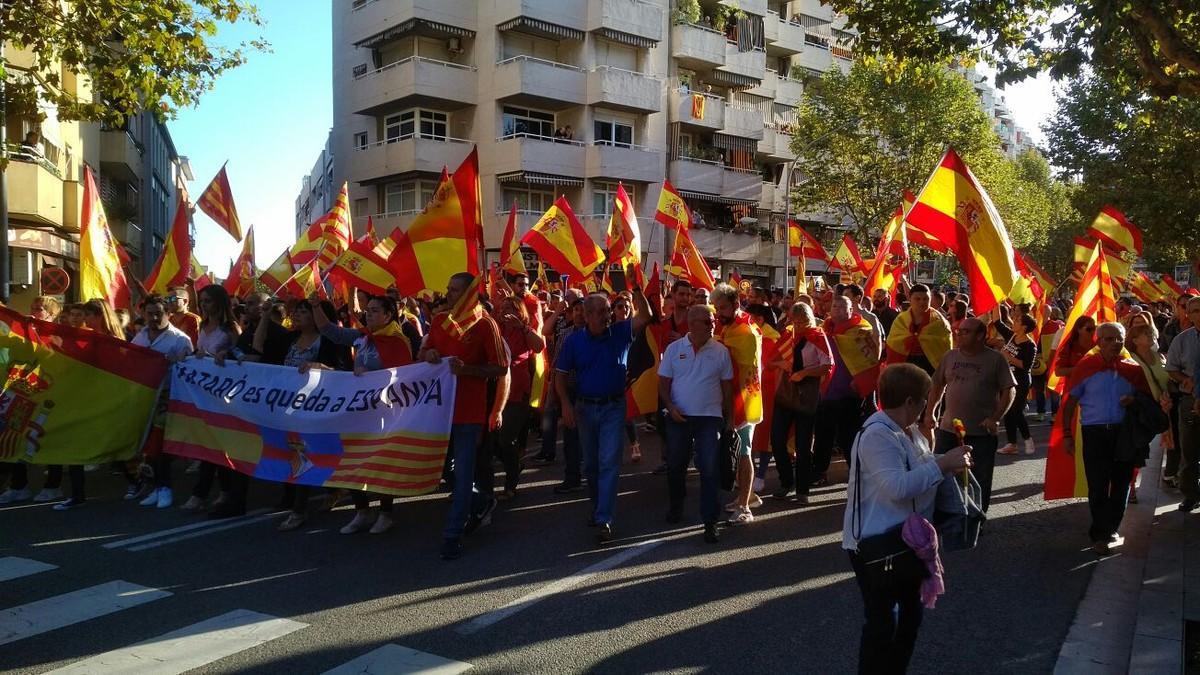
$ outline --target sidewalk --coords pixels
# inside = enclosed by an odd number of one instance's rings
[[[1099,561],[1060,653],[1054,672],[1063,674],[1128,673],[1183,673],[1184,664],[1184,620],[1200,621],[1200,533],[1195,524],[1196,513],[1186,516],[1178,512],[1179,492],[1161,485],[1161,447],[1152,445],[1150,461],[1141,474],[1138,504],[1130,504],[1121,529],[1126,541],[1111,555]]]

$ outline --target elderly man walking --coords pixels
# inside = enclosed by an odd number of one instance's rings
[[[555,387],[562,405],[562,421],[567,428],[577,428],[584,457],[584,469],[593,510],[589,525],[598,526],[597,540],[602,544],[611,541],[618,477],[624,442],[625,409],[625,386],[628,354],[635,334],[644,327],[650,315],[645,297],[639,289],[634,289],[634,314],[630,320],[613,323],[608,295],[596,293],[588,296],[584,303],[585,327],[572,333],[565,338],[556,361]],[[569,388],[571,373],[575,375],[575,394],[572,406]]]
[[[943,356],[932,378],[932,386],[923,423],[926,432],[937,429],[934,439],[934,452],[940,454],[962,445],[970,446],[977,478],[982,492],[982,511],[988,511],[998,439],[998,424],[1014,400],[1016,383],[1008,363],[1000,353],[986,345],[986,326],[978,319],[968,318],[961,323],[955,337],[957,346]],[[961,420],[965,428],[965,442],[959,442],[954,425],[956,419]],[[940,420],[936,417],[937,403],[945,398]]]
[[[668,483],[670,499],[667,522],[678,523],[682,517],[687,467],[694,452],[701,481],[700,509],[706,542],[715,543],[719,541],[716,523],[720,513],[718,498],[719,481],[718,458],[721,429],[732,426],[732,397],[733,369],[729,350],[713,338],[715,319],[713,309],[706,305],[692,305],[687,312],[688,333],[668,346],[659,367],[659,396],[667,411],[668,467]]]

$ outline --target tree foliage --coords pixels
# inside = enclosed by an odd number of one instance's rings
[[[1200,201],[1196,197],[1196,186],[1200,184],[1200,100],[1178,97],[1166,100],[1125,90],[1111,71],[1099,70],[1071,82],[1059,99],[1057,112],[1045,128],[1052,162],[1068,177],[1079,182],[1081,187],[1072,196],[1075,207],[1087,218],[1093,217],[1105,203],[1121,209],[1144,232],[1145,260],[1157,271],[1170,271],[1174,265],[1200,253],[1196,235],[1200,230]]]
[[[1084,65],[1109,67],[1118,72],[1120,87],[1149,91],[1161,97],[1179,95],[1200,99],[1200,3],[1186,0],[829,0],[828,4],[846,16],[861,35],[858,49],[863,53],[925,59],[967,56],[985,60],[997,65],[999,87],[1047,71],[1057,79],[1080,74]]]
[[[19,0],[0,4],[0,35],[9,50],[32,53],[32,66],[26,67],[11,53],[0,65],[8,75],[6,102],[9,115],[43,118],[42,107],[56,108],[59,120],[104,121],[115,124],[148,108],[170,118],[179,108],[194,105],[200,96],[211,88],[220,74],[243,63],[248,50],[267,49],[266,42],[254,40],[226,47],[214,43],[219,26],[246,22],[261,27],[262,21],[255,6],[243,0],[89,0],[66,3],[55,0]],[[64,80],[82,74],[91,81],[90,96],[77,97]]]

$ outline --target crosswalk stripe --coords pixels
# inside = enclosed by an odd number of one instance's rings
[[[395,644],[388,644],[328,671],[322,675],[410,675],[414,674],[427,675],[456,675],[472,668],[471,664],[455,661]]]
[[[56,569],[58,566],[30,559],[10,556],[0,558],[0,582],[7,581],[49,570]]]
[[[101,546],[106,549],[119,548],[169,536],[174,534],[188,532],[200,529],[210,528],[228,521],[214,520],[206,520],[195,523],[112,542],[105,543]],[[261,508],[247,513],[243,518],[247,518],[268,512],[271,509]]]
[[[173,595],[168,591],[141,586],[120,580],[116,580],[0,611],[0,645],[11,643],[57,629]]]
[[[177,675],[265,643],[304,628],[307,624],[275,617],[244,609],[238,609],[165,634],[138,644],[104,653],[49,672],[57,674],[113,675],[119,673],[136,673],[140,675]]]
[[[229,530],[272,518],[284,512],[282,511],[274,511],[252,516],[248,515],[229,520],[218,520],[219,525],[198,531],[190,532],[129,547],[127,551],[138,552],[198,537],[205,536],[212,533]]]

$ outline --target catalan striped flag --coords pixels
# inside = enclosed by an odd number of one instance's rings
[[[678,230],[690,230],[692,222],[692,215],[686,203],[668,180],[664,180],[663,186],[660,192],[655,219],[669,229]]]
[[[588,279],[594,269],[604,261],[603,251],[595,243],[578,220],[564,197],[560,197],[522,239],[520,243],[530,246],[548,263],[561,274],[568,274],[573,278]]]
[[[116,309],[130,309],[130,292],[122,264],[122,247],[110,231],[91,167],[84,164],[84,191],[81,218],[79,294],[84,300],[105,299]]]
[[[520,252],[520,245],[517,233],[517,220],[518,204],[515,200],[510,209],[509,217],[503,234],[501,248],[501,264],[505,272],[524,275],[528,273],[523,258]]]
[[[1136,257],[1131,251],[1122,251],[1111,248],[1103,241],[1085,236],[1074,238],[1072,280],[1078,284],[1082,278],[1096,244],[1100,245],[1105,255],[1106,263],[1113,283],[1119,292],[1124,290],[1130,281],[1134,272],[1133,267]]]
[[[313,223],[293,246],[290,253],[293,264],[299,266],[316,259],[321,270],[328,270],[341,253],[345,251],[353,240],[348,191],[348,185],[344,182],[331,210]]]
[[[187,204],[181,196],[178,202],[173,223],[160,255],[144,284],[145,289],[150,293],[165,295],[169,288],[185,284],[189,277],[192,254],[192,245],[189,228],[190,221]]]
[[[1145,273],[1141,271],[1134,271],[1129,287],[1130,292],[1137,298],[1143,302],[1148,303],[1153,303],[1158,302],[1164,299],[1164,294],[1161,288],[1147,277]]]
[[[1067,317],[1062,333],[1065,336],[1073,335],[1076,323],[1083,317],[1091,317],[1098,324],[1116,320],[1116,296],[1107,262],[1107,257],[1100,242],[1095,242],[1092,254],[1077,291],[1074,303]],[[1055,374],[1059,358],[1070,351],[1061,348],[1056,351],[1048,372],[1048,387],[1062,394],[1065,383],[1063,378]]]
[[[242,230],[232,195],[225,164],[224,164],[201,195],[196,206],[238,241],[242,241]]]

